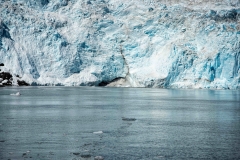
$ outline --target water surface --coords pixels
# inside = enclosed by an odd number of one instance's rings
[[[220,90],[177,90],[157,89],[135,88],[109,88],[87,87],[25,87],[23,88],[11,87],[0,88],[0,159],[64,159],[94,159],[95,156],[102,156],[106,160],[124,160],[177,159],[240,159],[240,91]],[[121,117],[132,118],[136,118],[136,121],[123,121]],[[19,91],[22,95],[20,96],[9,96]],[[94,134],[93,132],[103,131],[103,134]]]

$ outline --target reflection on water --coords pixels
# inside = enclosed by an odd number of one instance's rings
[[[5,87],[0,89],[0,159],[94,159],[95,156],[102,156],[106,159],[193,159],[240,159],[240,91],[218,90],[178,90],[156,89],[132,88],[108,88],[86,87],[41,87],[9,88]],[[121,117],[136,118],[136,121],[123,121]],[[20,96],[9,96],[19,91],[23,94]],[[103,131],[103,134],[92,134],[99,131]]]

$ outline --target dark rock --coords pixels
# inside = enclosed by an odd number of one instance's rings
[[[115,82],[121,79],[122,78],[124,77],[118,77],[110,81],[103,81],[98,84],[98,86],[106,86],[111,83]]]
[[[2,142],[2,143],[6,141],[2,140],[0,142]]]
[[[92,156],[89,154],[84,154],[80,156],[83,158],[90,158]]]
[[[105,86],[109,84],[109,82],[103,81],[99,83],[99,86]]]
[[[4,66],[4,64],[2,63],[0,63],[0,66]]]
[[[21,86],[29,86],[29,84],[22,80],[23,81],[17,80],[18,85]]]
[[[75,155],[79,155],[81,153],[76,152],[72,153]]]
[[[8,80],[6,83],[1,83],[6,86],[11,86],[12,84],[12,82]]]
[[[23,153],[22,156],[23,157],[27,155],[27,153]]]
[[[13,77],[12,76],[9,72],[3,72],[1,73],[0,74],[0,78],[4,79],[3,80],[7,79],[8,80]]]
[[[122,120],[125,121],[136,121],[136,119],[134,118],[130,118],[122,117]]]

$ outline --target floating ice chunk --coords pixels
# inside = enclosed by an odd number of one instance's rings
[[[97,156],[93,159],[96,160],[103,160],[105,159],[101,156]]]
[[[103,134],[103,131],[96,131],[98,132],[93,132],[93,134]]]
[[[16,92],[18,93],[13,93],[9,95],[16,96],[20,96],[21,95],[20,92]]]

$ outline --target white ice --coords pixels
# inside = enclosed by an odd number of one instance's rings
[[[0,62],[5,64],[4,71],[8,71],[14,75],[19,75],[21,79],[31,84],[36,85],[96,86],[103,82],[108,82],[108,86],[127,87],[205,88],[230,89],[240,88],[240,2],[229,0],[209,1],[205,2],[197,1],[173,0],[169,1],[159,0],[141,0],[137,1],[127,0],[73,0],[69,1],[55,0],[48,0],[32,1],[22,0],[8,1],[0,0]],[[13,84],[17,84],[17,79],[13,78]]]

